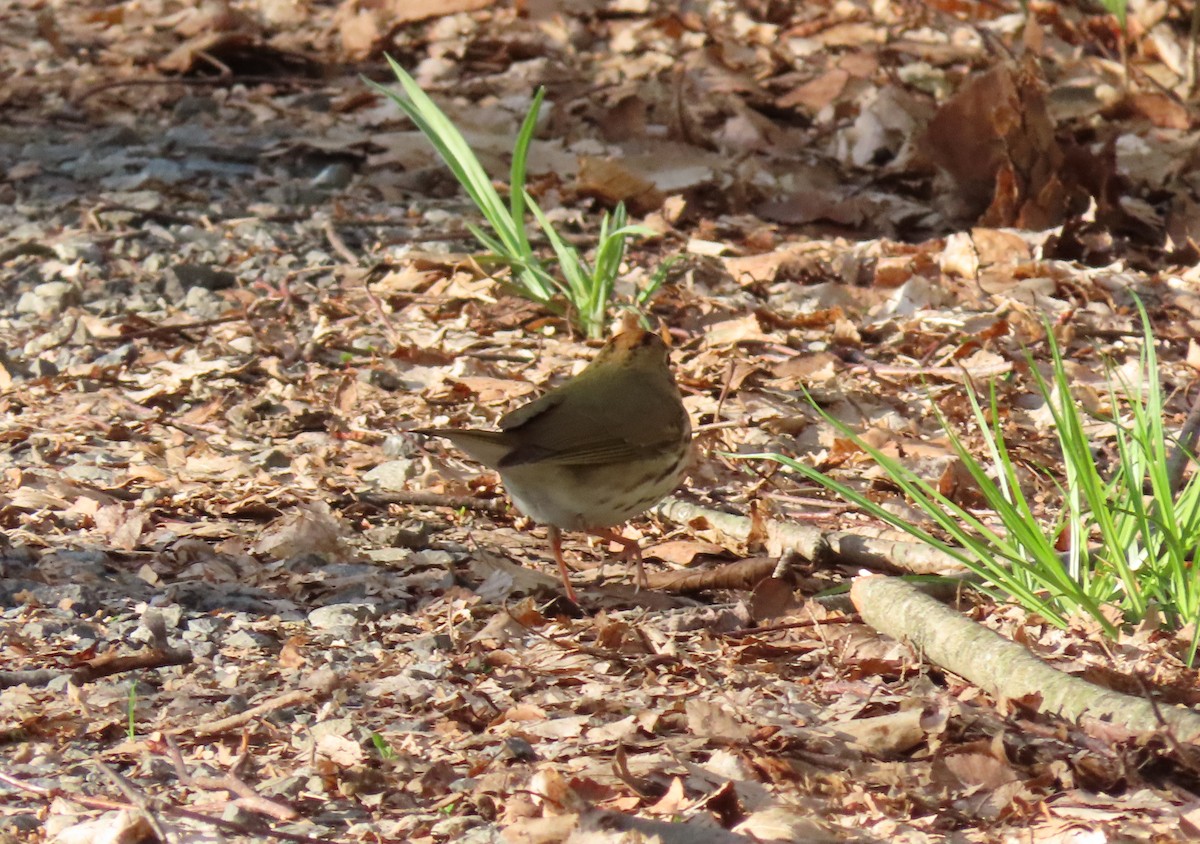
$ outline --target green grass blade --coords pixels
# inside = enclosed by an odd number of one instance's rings
[[[528,153],[545,93],[545,87],[539,87],[517,135],[513,153],[510,171],[510,216],[513,221],[523,221],[525,216],[526,170]],[[530,247],[522,225],[520,229],[523,247],[528,251]]]

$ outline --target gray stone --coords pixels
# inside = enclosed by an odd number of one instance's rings
[[[119,125],[98,130],[93,139],[96,147],[113,147],[124,149],[142,146],[145,140],[131,127]]]
[[[21,159],[36,161],[40,163],[53,165],[80,158],[82,148],[79,144],[73,143],[56,144],[40,142],[28,144],[22,148],[20,155]]]
[[[219,114],[219,104],[210,97],[190,95],[186,95],[176,101],[173,111],[173,116],[180,121],[188,121],[199,115],[208,115],[215,116]]]
[[[467,830],[456,839],[457,844],[502,844],[505,840],[499,827],[492,824],[485,823]]]
[[[16,308],[18,313],[47,316],[61,313],[66,307],[79,303],[79,291],[73,284],[63,281],[50,281],[35,286],[32,290],[25,292],[18,301]]]
[[[407,647],[412,653],[422,656],[428,656],[435,652],[448,652],[454,649],[453,639],[447,634],[442,633],[418,638],[410,642]]]
[[[277,650],[279,646],[278,640],[272,636],[248,630],[239,630],[226,637],[221,643],[223,647],[245,649],[262,649]]]
[[[211,636],[219,630],[226,626],[226,622],[221,619],[213,617],[190,618],[187,623],[187,632],[202,636]]]
[[[456,558],[448,551],[440,549],[427,549],[413,552],[407,559],[409,566],[414,568],[423,567],[434,569],[450,569],[453,565]]]
[[[104,256],[101,248],[89,239],[82,237],[72,237],[56,244],[52,247],[59,260],[69,263],[79,260],[90,263],[100,263]]]
[[[418,476],[421,470],[415,461],[407,459],[400,459],[386,462],[378,465],[367,472],[363,476],[363,480],[379,488],[387,490],[403,490],[407,488],[409,482]]]
[[[37,378],[44,378],[53,377],[59,374],[60,370],[52,361],[41,358],[36,358],[31,363],[28,371],[30,377]]]
[[[13,814],[0,818],[0,830],[19,832],[32,832],[42,828],[42,822],[36,814]]]
[[[78,463],[66,467],[61,470],[63,475],[77,481],[107,485],[113,481],[113,473],[100,467],[86,463]]]
[[[290,106],[298,109],[302,108],[317,112],[328,112],[332,106],[332,99],[328,94],[321,92],[310,92],[295,96],[290,102]]]
[[[188,288],[182,304],[186,310],[203,318],[210,318],[215,316],[222,310],[222,304],[209,289],[199,286]]]
[[[374,368],[367,370],[359,371],[359,379],[386,391],[395,392],[404,389],[404,382],[388,369]]]
[[[307,776],[290,775],[277,777],[266,781],[259,785],[259,791],[266,796],[294,797],[300,794],[304,789]]]
[[[374,605],[359,603],[340,603],[321,607],[315,609],[308,614],[308,621],[316,629],[332,630],[342,628],[351,628],[362,622],[377,616],[378,612]]]
[[[147,607],[143,612],[143,623],[147,623],[147,617],[154,613],[158,615],[165,628],[169,630],[174,630],[179,629],[183,616],[183,609],[177,604],[167,604]]]
[[[535,761],[540,758],[535,748],[525,739],[518,736],[509,736],[505,741],[503,750],[499,757],[504,760]]]
[[[348,162],[338,161],[324,168],[313,178],[311,183],[314,187],[327,190],[337,190],[348,186],[352,181],[354,174],[354,169]]]
[[[447,818],[434,824],[429,831],[434,838],[445,838],[449,840],[460,841],[463,835],[469,830],[479,825],[481,819],[471,816]]]
[[[415,680],[437,680],[447,676],[450,667],[444,662],[436,662],[427,660],[410,666],[402,671],[401,675],[413,678]]]
[[[237,285],[237,278],[235,274],[206,265],[188,264],[177,264],[167,271],[168,276],[172,277],[184,291],[193,287],[201,287],[210,291],[216,291],[233,288]]]
[[[189,649],[195,661],[210,660],[217,654],[219,650],[216,644],[208,641],[204,641],[189,645]],[[186,633],[184,638],[187,638]]]
[[[222,819],[226,821],[243,825],[250,826],[257,822],[258,816],[234,803],[228,803],[224,808],[222,814]]]
[[[291,458],[287,453],[279,449],[273,449],[275,448],[254,454],[250,458],[250,463],[261,466],[267,469],[287,469],[291,467]]]

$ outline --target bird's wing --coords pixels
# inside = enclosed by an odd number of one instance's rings
[[[645,408],[643,413],[620,406],[620,402],[601,408],[578,402],[567,402],[548,407],[519,426],[507,429],[514,447],[502,460],[500,468],[538,462],[566,465],[592,465],[636,460],[656,453],[679,441],[684,433],[687,417],[669,408]],[[629,426],[630,418],[639,420],[637,425]]]
[[[550,392],[505,414],[499,421],[498,425],[502,431],[513,431],[531,423],[537,418],[550,412],[562,402],[562,393]]]
[[[498,468],[503,469],[519,465],[538,463],[561,465],[595,465],[630,461],[655,453],[656,449],[632,444],[622,440],[606,440],[581,443],[577,446],[554,449],[531,443],[517,446],[502,459]]]
[[[677,397],[671,395],[674,386],[665,385],[661,392],[640,390],[633,393],[619,392],[615,395],[583,388],[580,375],[571,391],[556,390],[512,411],[501,419],[499,425],[514,447],[501,461],[499,468],[541,462],[563,465],[591,465],[635,460],[669,446],[681,438],[688,423]]]

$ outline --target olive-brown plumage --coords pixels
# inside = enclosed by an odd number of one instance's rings
[[[478,462],[498,471],[517,509],[549,528],[550,542],[569,599],[576,600],[561,551],[561,530],[585,531],[622,544],[625,553],[637,560],[639,584],[644,583],[638,544],[610,530],[654,505],[678,485],[686,469],[690,449],[691,425],[669,366],[668,351],[660,336],[637,327],[628,327],[610,340],[578,376],[501,418],[498,431],[441,428],[419,429],[417,433],[445,437]]]

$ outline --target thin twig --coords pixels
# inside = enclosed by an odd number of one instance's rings
[[[629,657],[615,650],[588,646],[555,638],[525,624],[516,617],[505,602],[502,607],[512,622],[528,633],[547,642],[551,645],[567,652],[584,654],[606,660],[610,660],[627,667],[631,664]]]
[[[196,776],[189,771],[174,738],[169,735],[165,737],[170,757],[180,781],[184,786],[207,791],[222,790],[239,797],[234,802],[242,808],[280,820],[295,820],[300,814],[292,807],[262,796],[234,773],[245,756],[234,762],[230,770],[220,777]]]
[[[253,85],[294,85],[300,87],[319,87],[328,83],[325,79],[309,79],[304,77],[242,76],[226,75],[218,77],[136,78],[108,81],[94,86],[84,91],[73,100],[73,105],[78,105],[97,94],[107,90],[123,87],[180,85],[187,87],[228,87],[236,84]],[[207,54],[203,54],[205,58],[212,60]]]
[[[1136,671],[1124,672],[1117,669],[1117,659],[1107,643],[1101,638],[1098,642],[1114,670],[1136,682],[1143,699],[1149,704],[1167,745],[1175,752],[1180,763],[1194,775],[1200,772],[1200,758],[1194,756],[1190,748],[1180,741],[1173,726],[1164,716],[1159,702],[1140,673]]]
[[[105,201],[87,211],[87,220],[100,229],[99,215],[110,213],[124,213],[166,224],[188,225],[211,230],[212,226],[207,217],[201,219],[163,210],[141,208],[133,205]],[[129,236],[128,233],[121,236]]]
[[[170,804],[151,798],[160,812],[173,816],[193,820],[250,837],[266,837],[306,844],[339,844],[331,839],[317,838],[270,828],[262,825],[253,826],[207,815]],[[0,770],[0,781],[18,789],[50,799],[62,799],[90,808],[117,811],[138,809],[133,804],[76,794],[57,787],[50,788],[34,785]]]
[[[719,395],[716,408],[714,412],[714,418],[720,420],[722,416],[723,408],[726,399],[730,391],[733,377],[735,373],[736,365],[735,361],[731,359],[726,373],[726,377],[723,380],[721,391]]]
[[[332,248],[350,265],[356,267],[360,265],[360,258],[353,253],[333,227],[332,220],[326,219],[322,227],[322,230]]]
[[[1168,485],[1172,498],[1176,497],[1182,485],[1183,477],[1187,464],[1196,455],[1195,447],[1200,430],[1200,393],[1198,393],[1167,462],[1167,473]]]
[[[112,337],[92,338],[97,342],[123,343],[133,340],[169,335],[231,322],[243,321],[247,319],[247,315],[244,311],[226,316],[177,324],[161,325]]]
[[[814,627],[819,627],[825,624],[862,624],[861,619],[846,617],[841,618],[813,619],[767,626],[738,628],[719,634],[724,638],[743,638],[757,636],[762,634]]]
[[[1189,37],[1187,80],[1187,92],[1195,94],[1197,86],[1197,78],[1200,73],[1200,51],[1198,47],[1200,43],[1200,3],[1193,3],[1192,14]]]
[[[233,730],[246,724],[261,715],[280,709],[295,705],[310,703],[314,700],[312,693],[301,690],[294,690],[255,706],[235,715],[215,721],[186,727],[179,727],[166,731],[170,735],[184,734],[197,737],[208,736]]]
[[[422,491],[400,491],[396,492],[365,494],[357,496],[357,500],[379,506],[394,504],[418,506],[441,507],[457,510],[462,509],[488,513],[494,515],[509,515],[510,511],[506,501],[501,498],[486,498],[471,496],[454,496]]]
[[[855,374],[866,372],[877,377],[919,377],[938,378],[959,383],[966,377],[985,379],[994,378],[1009,372],[1013,369],[1012,361],[1000,361],[983,366],[972,367],[968,370],[961,366],[908,366],[876,363],[868,360],[860,359],[850,368],[850,373]]]
[[[154,800],[135,788],[133,784],[105,762],[99,759],[93,761],[99,769],[114,782],[117,787],[138,810],[161,841],[166,842],[177,840],[177,836],[168,833],[153,808]]]
[[[402,345],[399,333],[395,328],[382,300],[374,292],[371,288],[371,283],[382,275],[378,265],[367,272],[363,278],[363,287],[365,294],[379,315],[379,320],[394,348],[398,348]],[[386,268],[383,272],[387,272]]]
[[[714,430],[731,429],[735,428],[744,430],[750,427],[756,427],[753,423],[749,423],[745,420],[730,420],[694,425],[693,428],[693,433],[698,434]]]

